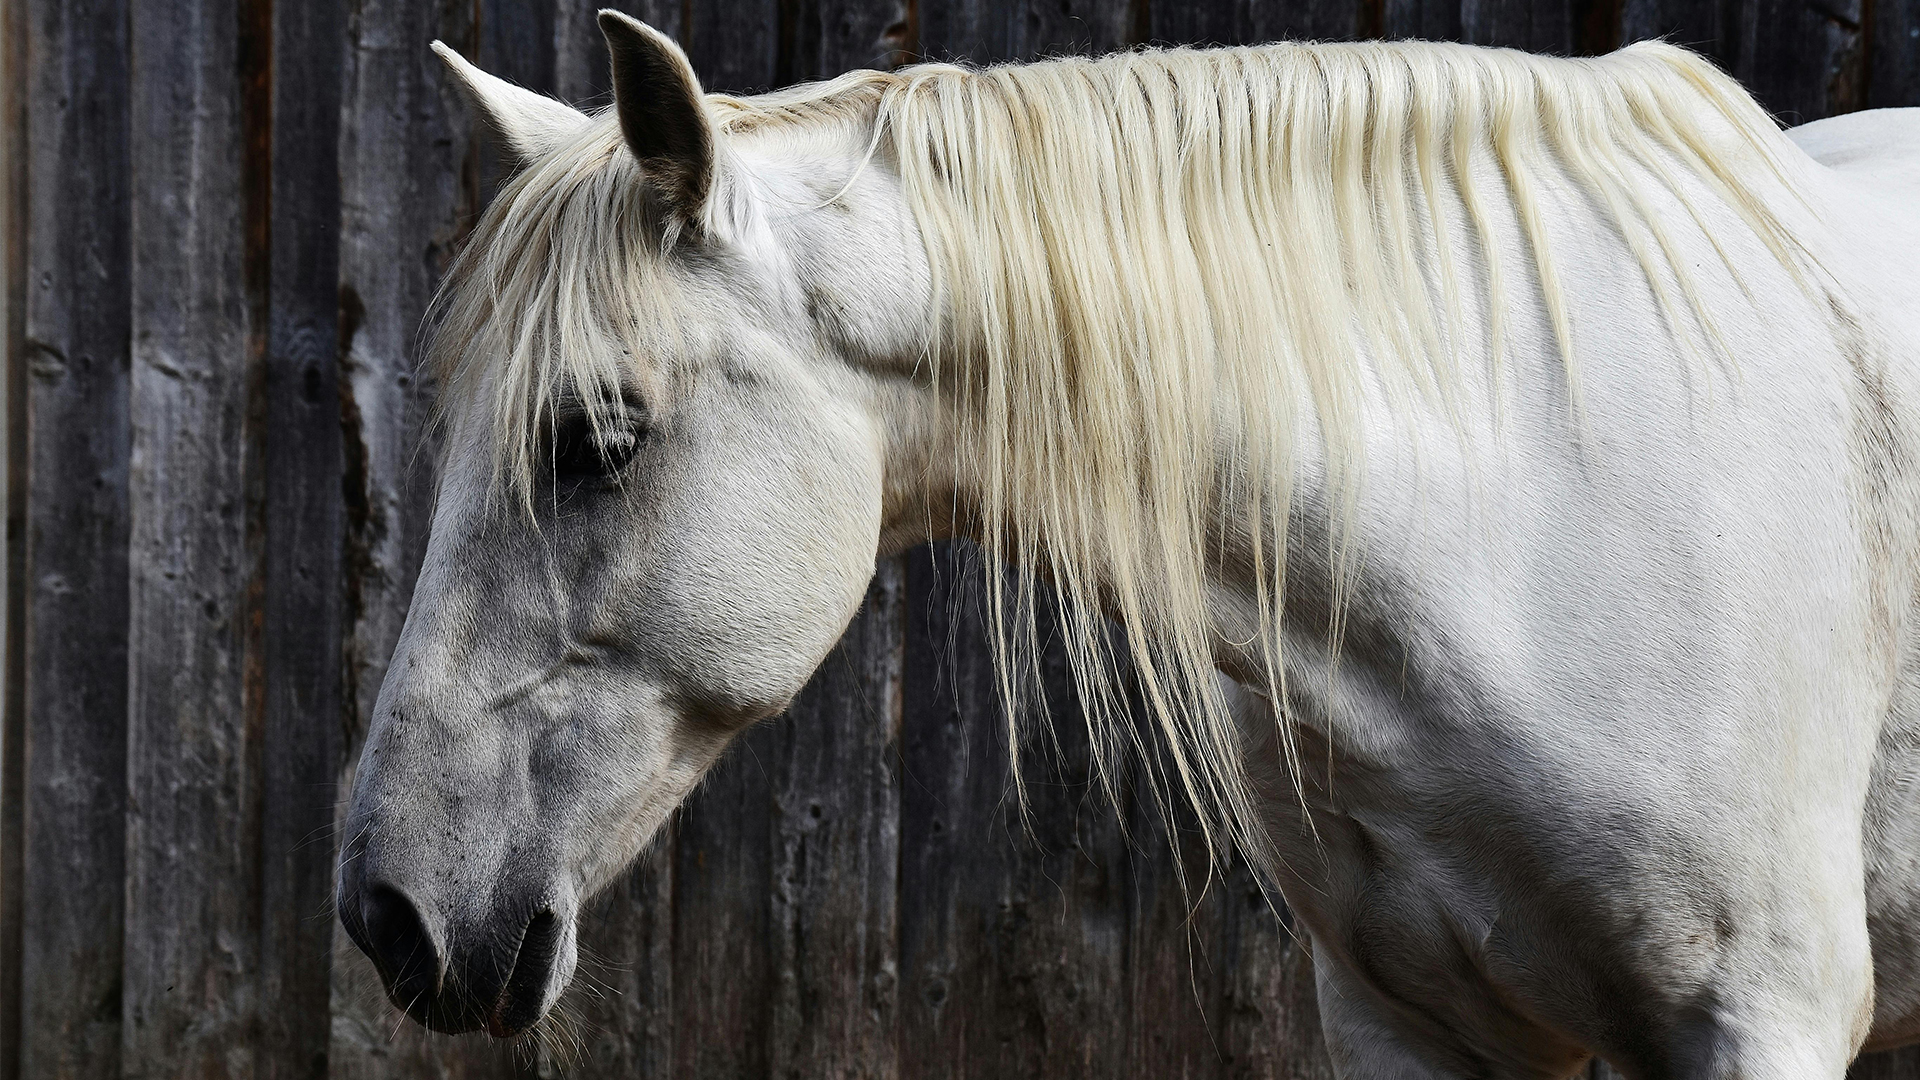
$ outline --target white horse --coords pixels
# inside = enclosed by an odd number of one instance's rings
[[[607,11],[617,105],[591,117],[445,58],[526,167],[491,206],[447,284],[436,331],[448,445],[428,553],[355,780],[339,886],[339,913],[402,1009],[439,1030],[523,1031],[545,1014],[574,972],[576,912],[641,849],[734,736],[794,696],[851,619],[876,558],[943,535],[970,535],[994,566],[1058,591],[1077,678],[1103,755],[1131,752],[1103,624],[1117,619],[1166,763],[1163,783],[1272,874],[1310,935],[1327,1042],[1344,1077],[1561,1077],[1598,1053],[1630,1077],[1839,1078],[1855,1053],[1920,1038],[1920,627],[1920,114],[1859,114],[1782,134],[1740,89],[1696,56],[1655,43],[1584,61],[1428,43],[1150,51],[976,71],[932,65],[744,99],[703,95],[681,50],[653,30]],[[992,620],[1009,695],[1033,653],[1029,585],[997,594]]]

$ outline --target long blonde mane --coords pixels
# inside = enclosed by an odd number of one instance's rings
[[[1124,624],[1127,668],[1160,743],[1150,787],[1185,794],[1212,840],[1264,852],[1238,733],[1214,674],[1223,644],[1251,651],[1275,703],[1287,700],[1280,646],[1298,431],[1318,430],[1330,479],[1335,603],[1346,584],[1343,532],[1361,465],[1359,408],[1372,386],[1393,401],[1446,400],[1466,363],[1501,365],[1508,294],[1537,289],[1576,393],[1579,371],[1541,191],[1570,179],[1618,226],[1684,349],[1717,349],[1719,332],[1653,201],[1678,199],[1704,233],[1700,192],[1732,208],[1789,267],[1802,258],[1771,206],[1783,184],[1777,127],[1734,82],[1686,50],[1646,43],[1598,60],[1570,60],[1428,43],[1283,44],[1241,49],[1151,51],[976,70],[942,65],[872,73],[756,98],[710,97],[709,113],[729,139],[793,125],[853,123],[872,133],[873,155],[898,170],[934,270],[935,306],[926,362],[959,418],[962,477],[979,502],[972,529],[991,567],[1039,569],[988,593],[992,638],[1011,717],[1039,652],[1037,579],[1057,590],[1063,638],[1105,775],[1124,754],[1147,750],[1125,704],[1107,618]],[[543,410],[569,387],[593,405],[619,391],[623,362],[669,334],[672,247],[608,116],[573,146],[538,164],[501,194],[453,276],[439,345],[452,397],[487,399],[506,476],[529,491]],[[1252,537],[1261,632],[1246,643],[1221,641],[1208,602],[1224,522]],[[750,213],[724,157],[707,227],[722,236]],[[1485,292],[1491,356],[1462,356],[1463,295]],[[1492,238],[1494,207],[1521,224],[1532,263],[1503,266]],[[1473,161],[1497,162],[1498,185],[1475,179]],[[1462,243],[1479,253],[1473,267],[1456,264]]]

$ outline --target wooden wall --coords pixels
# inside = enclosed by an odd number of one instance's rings
[[[585,917],[582,984],[557,1035],[541,1048],[430,1036],[389,1009],[329,912],[334,811],[403,616],[426,536],[433,458],[422,424],[434,388],[414,372],[417,324],[431,289],[505,168],[457,103],[425,45],[440,36],[497,74],[581,103],[605,99],[605,59],[588,0],[0,0],[0,192],[6,491],[4,725],[0,727],[0,1080],[123,1077],[749,1077],[1327,1077],[1304,957],[1244,870],[1213,887],[1189,916],[1161,824],[1143,805],[1111,810],[1088,790],[1086,747],[1068,738],[1023,830],[1006,804],[1006,756],[962,551],[927,549],[879,567],[865,612],[789,715],[747,736],[653,852]],[[622,6],[679,37],[710,89],[750,90],[913,58],[1017,59],[1156,41],[1236,43],[1283,37],[1428,36],[1578,54],[1661,33],[1709,53],[1795,122],[1865,106],[1920,104],[1920,0],[626,0]],[[1896,1054],[1861,1064],[1860,1077],[1920,1078],[1920,1059]],[[1058,670],[1047,687],[1056,709],[1074,708]]]

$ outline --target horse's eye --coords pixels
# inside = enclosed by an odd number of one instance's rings
[[[597,428],[586,418],[581,417],[562,424],[555,431],[553,451],[556,480],[573,481],[614,478],[624,470],[645,440],[645,427],[639,420],[630,418],[614,418],[604,422]]]

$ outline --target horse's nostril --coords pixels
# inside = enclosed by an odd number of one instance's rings
[[[411,1013],[418,1003],[431,1003],[440,991],[444,968],[439,952],[423,922],[417,907],[405,893],[391,886],[376,883],[366,889],[360,906],[369,953],[387,984],[391,998]]]
[[[547,987],[560,956],[564,927],[553,911],[542,911],[533,917],[524,930],[512,971],[488,1020],[490,1034],[501,1037],[519,1033],[538,1021],[543,1010]]]

